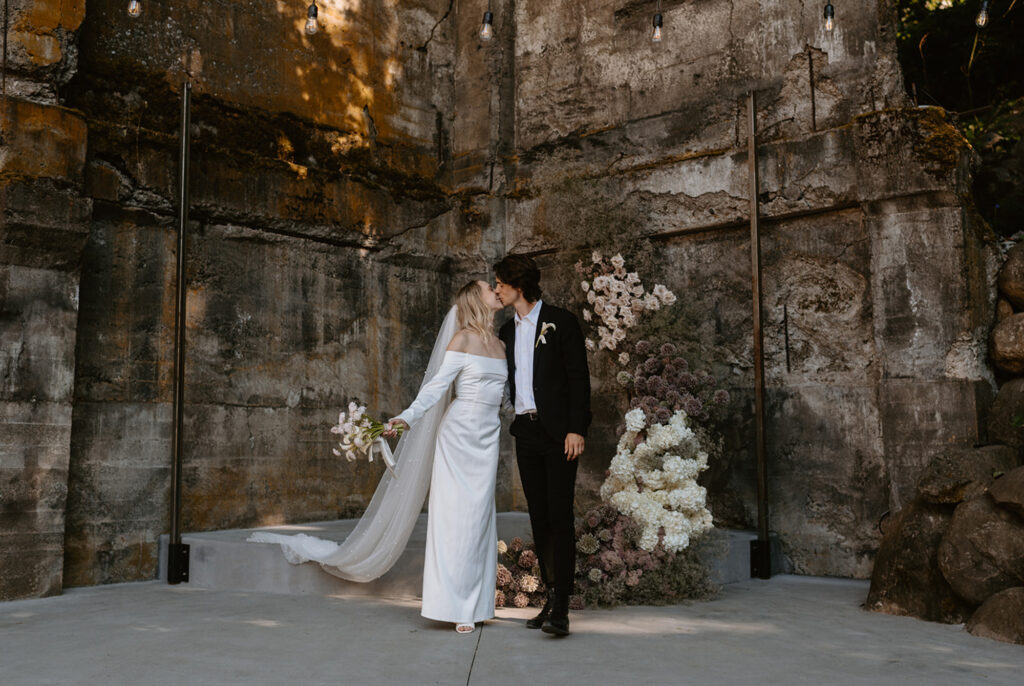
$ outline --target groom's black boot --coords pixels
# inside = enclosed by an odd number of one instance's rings
[[[548,592],[548,597],[540,613],[526,622],[527,629],[540,629],[548,619],[551,613],[552,606],[554,595],[554,591],[552,590]]]
[[[565,636],[569,635],[568,602],[568,594],[555,594],[551,600],[551,610],[550,615],[543,625],[541,630],[547,633],[559,637]]]

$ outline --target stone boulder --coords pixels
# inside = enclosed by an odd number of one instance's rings
[[[1024,466],[1011,471],[994,482],[989,489],[989,494],[998,506],[1011,511],[1024,519]]]
[[[1014,447],[1024,455],[1024,378],[1017,378],[1004,383],[997,394],[989,413],[987,428],[989,440]]]
[[[974,607],[956,595],[940,570],[937,559],[937,548],[952,517],[952,507],[929,503],[918,499],[899,512],[891,523],[881,541],[871,577],[871,585],[865,606],[870,610],[890,614],[912,616],[927,620],[948,623],[960,623],[970,616]]]
[[[1024,644],[1024,587],[1017,587],[1004,590],[989,597],[984,603],[972,616],[966,626],[967,631],[974,635],[1011,643]]]
[[[1019,465],[1017,452],[1013,447],[1002,445],[991,445],[977,448],[951,448],[940,453],[928,464],[919,477],[917,488],[918,495],[928,502],[936,504],[956,504],[983,494],[997,473],[1007,473]]]
[[[1014,374],[1024,374],[1024,311],[1007,317],[998,322],[993,329],[990,340],[990,352],[993,363],[1001,370]]]
[[[996,305],[996,322],[999,322],[1013,315],[1015,310],[1008,300],[1003,298],[999,298]]]
[[[1018,309],[1024,309],[1024,243],[1019,243],[1009,251],[1006,261],[1000,270],[998,276],[998,287],[1003,296],[1008,300]]]
[[[988,494],[960,503],[938,547],[938,563],[943,575],[955,592],[972,604],[979,605],[992,595],[1007,588],[1024,585],[1024,521],[1011,512],[997,506]]]

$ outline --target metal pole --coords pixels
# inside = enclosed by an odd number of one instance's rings
[[[188,581],[189,561],[189,546],[181,543],[180,524],[183,436],[184,381],[186,337],[186,252],[189,203],[190,113],[192,83],[185,82],[183,86],[180,136],[179,207],[176,266],[175,342],[174,355],[175,359],[171,485],[171,530],[168,557],[168,584],[175,584]]]
[[[3,25],[2,67],[2,82],[0,82],[0,92],[6,98],[7,60],[8,62],[8,39],[7,37],[9,25],[9,4],[8,0],[4,0]]]
[[[761,257],[759,228],[756,111],[755,92],[751,91],[748,97],[748,143],[750,218],[750,243],[753,319],[753,340],[757,481],[758,539],[751,542],[751,576],[766,579],[771,576],[770,546],[768,526],[767,473],[765,443],[764,373],[762,317]]]

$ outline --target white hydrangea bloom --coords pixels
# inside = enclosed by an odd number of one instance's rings
[[[707,466],[707,456],[689,425],[686,412],[675,412],[667,424],[655,424],[646,428],[645,440],[637,441],[646,424],[644,411],[637,408],[625,413],[626,430],[620,439],[606,479],[600,490],[602,499],[622,513],[631,517],[642,526],[639,546],[651,551],[659,542],[659,532],[663,532],[662,545],[668,550],[677,552],[688,546],[693,537],[701,535],[712,527],[712,517],[706,506],[706,490],[696,483],[696,478]]]

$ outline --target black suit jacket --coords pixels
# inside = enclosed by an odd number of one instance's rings
[[[567,310],[542,302],[534,338],[533,381],[538,417],[546,432],[560,444],[569,432],[586,436],[591,421],[590,398],[590,378],[584,339],[577,318]],[[500,328],[499,337],[505,344],[508,364],[511,401],[514,406],[516,396],[515,377],[515,340],[516,326],[514,317]],[[539,339],[545,323],[555,324],[555,328],[548,331],[544,337],[546,342],[540,344]]]

